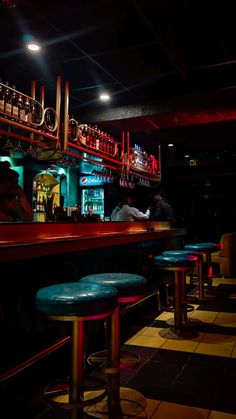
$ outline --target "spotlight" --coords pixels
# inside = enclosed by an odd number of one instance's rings
[[[41,48],[40,44],[35,41],[31,41],[26,44],[27,49],[31,51],[32,52],[36,53],[40,51],[41,49]]]
[[[101,101],[106,102],[110,100],[110,95],[106,93],[101,93],[99,97]]]

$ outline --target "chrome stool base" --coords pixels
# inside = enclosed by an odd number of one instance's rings
[[[74,403],[69,403],[69,387],[70,377],[60,378],[48,384],[44,390],[43,394],[45,399],[51,406],[58,407],[68,410],[83,408],[87,405],[93,403],[97,403],[103,399],[107,394],[107,385],[104,379],[97,377],[92,376],[87,378],[84,382],[83,390],[84,395],[79,398],[81,399]],[[93,397],[88,398],[84,396],[88,391]]]
[[[192,339],[198,336],[199,335],[198,332],[191,329],[184,329],[177,333],[175,332],[174,328],[167,328],[165,329],[161,329],[159,333],[159,335],[163,338],[167,339],[180,340],[187,340]]]
[[[187,321],[185,321],[183,320],[182,324],[184,332],[188,328],[194,327],[202,324],[202,321],[200,319],[188,317]],[[166,323],[171,327],[172,327],[176,324],[175,323],[173,318],[166,320]]]
[[[85,412],[93,417],[104,419],[120,417],[120,418],[135,417],[144,411],[146,407],[146,399],[142,394],[137,391],[130,388],[120,387],[120,406],[117,406],[116,415],[113,416],[112,412],[109,412],[107,398],[103,399],[102,401],[95,404],[96,405],[91,405],[84,408]],[[118,412],[120,408],[120,413]]]

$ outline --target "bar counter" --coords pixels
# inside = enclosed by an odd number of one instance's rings
[[[0,381],[7,379],[58,347],[68,341],[68,326],[62,326],[55,322],[46,321],[39,316],[35,308],[35,294],[39,288],[58,283],[78,281],[83,276],[90,274],[106,272],[126,272],[144,274],[144,267],[149,254],[157,254],[164,250],[181,248],[186,234],[186,229],[171,229],[167,223],[155,222],[134,222],[68,223],[0,223],[0,266],[1,272],[0,291],[0,330],[2,338],[2,349],[4,362],[0,366]],[[100,330],[90,332],[89,336],[99,336],[103,327],[103,323]]]
[[[106,222],[102,223],[85,223],[81,224],[77,223],[4,223],[0,224],[0,262],[6,261],[28,259],[33,257],[46,256],[56,254],[63,254],[69,252],[81,251],[125,244],[183,236],[187,233],[185,229],[171,229],[168,223],[164,222]]]

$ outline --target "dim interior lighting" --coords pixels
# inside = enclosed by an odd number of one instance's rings
[[[99,97],[101,101],[106,102],[110,100],[110,95],[106,93],[101,93]]]
[[[184,154],[186,155],[183,157],[188,158],[190,157],[189,154]]]
[[[28,47],[26,48],[32,52],[39,52],[41,50],[41,46],[36,42],[35,41],[32,41],[28,42],[26,46]]]
[[[169,143],[168,146],[169,147],[173,147],[175,145],[173,143]]]

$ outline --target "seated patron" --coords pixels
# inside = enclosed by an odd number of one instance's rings
[[[32,208],[24,192],[24,191],[18,183],[18,179],[19,175],[16,171],[12,170],[8,161],[3,161],[5,162],[0,162],[0,222],[23,221],[33,221],[34,216]]]
[[[150,216],[150,220],[153,221],[168,221],[170,224],[170,226],[173,226],[174,220],[174,212],[172,207],[169,203],[165,198],[165,194],[164,190],[159,189],[161,190],[158,190],[153,194],[151,207]]]
[[[139,211],[136,207],[132,206],[133,202],[133,201],[131,196],[126,196],[123,200],[121,209],[117,212],[116,216],[115,221],[145,221],[149,219],[150,211],[148,208],[145,213]]]

